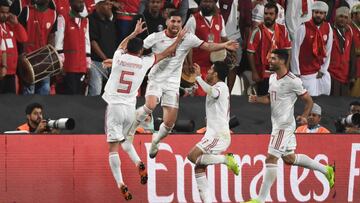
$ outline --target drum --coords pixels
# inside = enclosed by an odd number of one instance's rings
[[[62,69],[62,64],[59,56],[55,48],[50,45],[46,45],[46,46],[32,52],[23,57],[20,57],[19,62],[19,75],[21,79],[25,82],[29,84],[34,84],[44,79],[49,76],[54,76],[60,73]]]

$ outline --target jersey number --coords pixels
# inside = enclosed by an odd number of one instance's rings
[[[120,82],[119,80],[120,84],[127,86],[126,87],[126,89],[117,89],[118,94],[119,93],[123,93],[127,94],[131,92],[130,91],[132,86],[132,81],[131,81],[124,79],[126,75],[131,76],[135,75],[134,74],[134,72],[126,71],[122,71],[120,77]]]

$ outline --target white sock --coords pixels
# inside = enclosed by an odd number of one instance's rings
[[[147,118],[148,115],[152,113],[152,110],[151,110],[147,107],[144,105],[140,107],[136,110],[136,119],[138,122],[142,122],[143,121]]]
[[[130,129],[128,134],[130,135],[128,136],[133,136],[136,132],[137,127],[139,126],[141,122],[145,120],[148,115],[152,113],[152,110],[151,110],[144,105],[140,107],[136,110],[136,115],[135,120]]]
[[[136,166],[137,165],[141,162],[141,161],[133,145],[131,140],[127,139],[125,139],[125,141],[121,143],[121,146],[123,150],[124,151],[128,154],[130,158]]]
[[[201,198],[204,203],[211,203],[212,201],[212,196],[209,189],[208,184],[208,182],[206,178],[206,174],[204,173],[196,173],[195,176],[199,193]]]
[[[277,164],[268,164],[267,162],[266,166],[265,175],[264,175],[262,184],[260,190],[259,194],[258,199],[260,202],[265,202],[265,200],[269,193],[272,185],[276,179],[277,175]]]
[[[203,154],[196,160],[196,164],[201,165],[205,165],[222,164],[226,164],[226,160],[227,162],[225,155],[217,155],[207,154]]]
[[[310,169],[319,171],[325,175],[327,174],[327,172],[326,167],[322,164],[310,158],[306,155],[302,154],[298,154],[294,155],[296,156],[294,164],[295,165]]]
[[[153,141],[156,143],[158,143],[170,133],[172,129],[172,127],[168,127],[163,123],[162,122],[159,128],[159,132],[158,130],[157,136],[155,136]]]
[[[121,185],[125,185],[124,184],[123,180],[120,166],[121,164],[120,160],[119,155],[117,152],[110,152],[109,155],[109,164],[113,175],[119,188],[120,188]]]

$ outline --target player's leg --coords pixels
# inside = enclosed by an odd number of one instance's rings
[[[107,141],[109,144],[109,165],[117,185],[125,199],[128,200],[132,199],[132,196],[124,182],[122,177],[121,166],[121,161],[118,153],[119,147],[119,142],[125,139],[122,133],[122,119],[117,115],[121,114],[121,110],[118,105],[108,105],[106,112],[106,122],[105,129],[107,136]]]
[[[149,82],[146,91],[145,99],[145,103],[144,105],[139,107],[136,111],[136,117],[130,131],[129,130],[129,135],[134,135],[139,124],[144,121],[149,114],[151,114],[156,107],[159,102],[162,95],[162,90],[160,86],[151,82]]]
[[[283,161],[287,164],[291,165],[295,165],[314,170],[318,171],[324,174],[328,180],[331,189],[334,185],[335,175],[334,171],[334,167],[328,165],[326,166],[312,159],[306,155],[304,154],[296,154],[292,153],[291,154],[287,154],[287,155],[282,157]]]
[[[169,90],[163,90],[161,107],[162,105],[163,109],[163,121],[160,126],[158,132],[153,134],[152,141],[152,143],[149,154],[150,158],[154,158],[157,155],[159,142],[167,136],[171,131],[175,124],[177,117],[178,110],[179,104],[179,98],[178,89],[171,89]]]
[[[148,179],[147,172],[145,166],[145,165],[141,160],[133,145],[134,135],[130,135],[126,136],[124,141],[121,142],[121,146],[124,152],[126,152],[132,161],[137,167],[139,172],[141,185],[142,184],[146,184]],[[124,126],[123,130],[123,134],[128,134],[129,131],[132,126],[132,121],[134,120],[135,112],[130,110],[129,108],[128,112],[124,112],[125,115],[123,116],[125,120],[123,124]]]
[[[224,164],[237,175],[239,174],[239,167],[235,160],[234,156],[230,153],[224,155],[220,153],[224,152],[227,149],[230,144],[230,139],[227,139],[213,138],[209,136],[205,135],[203,139],[192,149],[188,156],[188,159],[193,163],[197,165],[204,165],[204,166],[216,164]]]
[[[289,138],[285,136],[288,135],[283,131],[285,130],[278,130],[271,135],[271,137],[268,149],[268,153],[267,157],[265,161],[265,172],[261,186],[258,198],[247,202],[248,203],[264,203],[266,198],[270,192],[271,187],[276,179],[277,177],[277,163],[279,158],[282,157],[285,152],[283,149],[285,148],[285,144]]]
[[[195,177],[198,189],[201,199],[204,203],[211,203],[212,201],[212,197],[211,193],[206,176],[206,166],[196,165],[194,168],[195,173]]]

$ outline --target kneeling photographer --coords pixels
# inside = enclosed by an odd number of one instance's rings
[[[355,102],[351,102],[349,106],[349,112],[347,116],[339,118],[339,119],[335,121],[336,132],[341,133],[360,133],[360,101],[353,101]]]
[[[43,107],[41,104],[37,103],[32,103],[27,106],[25,110],[27,122],[23,124],[18,127],[17,130],[26,131],[29,133],[42,134],[50,133],[51,134],[58,134],[60,133],[62,129],[72,130],[75,126],[75,123],[73,119],[69,118],[63,118],[55,120],[47,120],[43,118]]]

